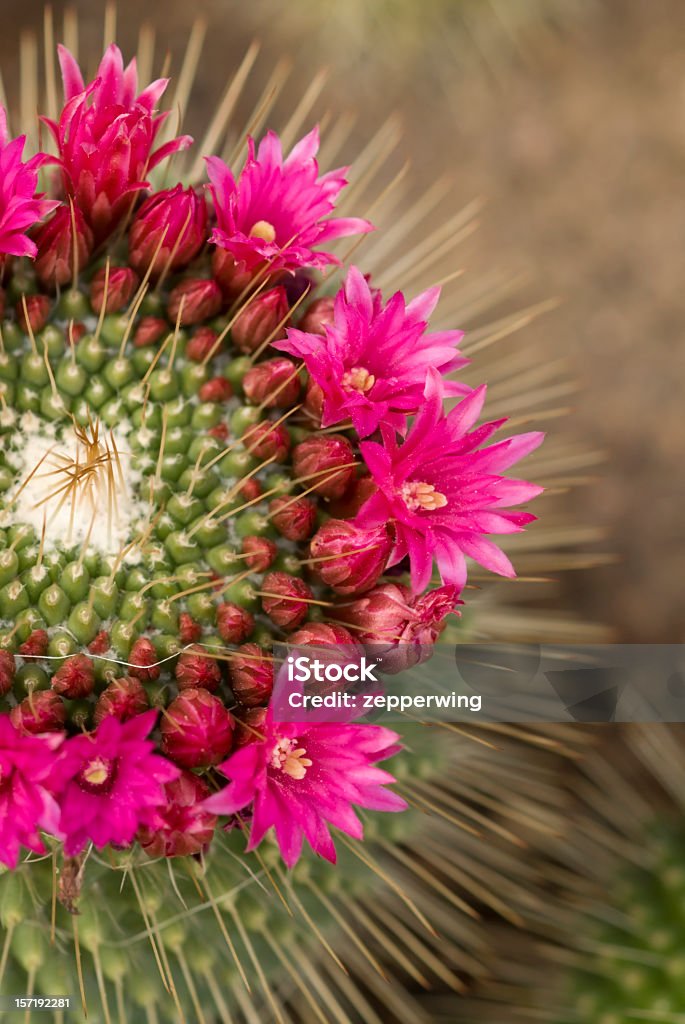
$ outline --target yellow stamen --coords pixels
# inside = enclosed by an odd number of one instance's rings
[[[270,243],[275,241],[276,237],[276,231],[273,225],[269,222],[265,220],[258,220],[252,227],[249,232],[249,236],[262,239]]]
[[[436,490],[434,484],[412,481],[414,482],[405,483],[401,489],[401,496],[410,512],[422,509],[426,511],[433,511],[445,507],[448,502],[447,496]]]
[[[375,385],[376,377],[363,367],[354,367],[343,375],[341,382],[343,388],[357,391],[361,393],[366,393]]]
[[[306,749],[302,747],[296,747],[296,740],[283,738],[276,744],[271,757],[271,766],[280,770],[292,778],[299,781],[305,777],[307,769],[313,764],[312,760],[306,757]]]

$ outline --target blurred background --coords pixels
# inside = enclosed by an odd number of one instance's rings
[[[683,399],[685,387],[685,258],[685,6],[678,0],[373,0],[252,0],[248,5],[234,0],[122,0],[117,6],[117,37],[127,57],[136,49],[141,20],[155,26],[154,70],[158,71],[170,51],[170,71],[177,71],[195,17],[204,17],[209,27],[186,124],[209,120],[218,95],[254,37],[261,41],[256,91],[285,56],[293,60],[289,84],[274,110],[278,122],[307,90],[321,90],[320,108],[354,112],[349,149],[371,138],[395,111],[402,123],[401,158],[411,161],[411,190],[418,199],[439,179],[449,179],[450,211],[476,198],[483,200],[478,229],[461,249],[461,265],[468,276],[501,274],[517,279],[514,294],[493,296],[493,310],[508,311],[552,297],[559,304],[524,329],[540,360],[565,360],[577,385],[571,414],[552,427],[603,453],[604,459],[586,485],[564,496],[567,520],[599,525],[607,532],[601,549],[616,556],[615,564],[573,574],[557,600],[574,612],[609,623],[624,642],[683,642],[682,580],[685,575],[685,497]],[[44,5],[36,0],[0,0],[0,11],[14,28],[0,37],[0,59],[9,105],[20,72],[16,38],[22,29],[42,31]],[[101,51],[104,5],[90,0],[68,5],[78,11],[82,65],[93,68]],[[258,96],[247,88],[244,99],[246,117]],[[431,224],[417,225],[417,240],[426,236]],[[64,7],[56,2],[53,12],[59,22]]]

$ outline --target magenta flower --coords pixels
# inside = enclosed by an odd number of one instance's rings
[[[28,256],[35,257],[37,245],[27,237],[26,231],[58,206],[58,202],[44,199],[36,194],[38,169],[45,160],[44,154],[39,154],[25,162],[21,159],[26,137],[22,136],[10,141],[8,136],[6,111],[0,104],[0,255]]]
[[[324,324],[325,337],[289,328],[286,339],[272,343],[275,347],[303,359],[310,376],[323,393],[322,423],[324,427],[351,419],[359,437],[369,436],[383,421],[402,433],[406,430],[406,415],[414,413],[422,403],[427,369],[432,366],[442,374],[453,372],[469,362],[458,353],[457,346],[463,336],[461,331],[426,332],[427,322],[439,299],[440,288],[429,289],[407,305],[401,291],[394,294],[384,307],[378,292],[373,292],[357,267],[350,267],[343,289],[336,296],[333,318]],[[445,395],[465,395],[471,390],[468,386],[454,382],[445,382]]]
[[[260,730],[263,738],[241,748],[219,767],[231,784],[208,799],[204,805],[215,813],[233,815],[253,804],[253,816],[248,850],[254,849],[272,826],[283,858],[289,868],[300,858],[304,837],[317,854],[332,862],[336,859],[335,849],[329,830],[331,824],[357,839],[363,838],[363,827],[351,805],[386,811],[399,811],[407,808],[404,800],[383,787],[395,781],[390,774],[376,767],[374,763],[397,753],[397,734],[381,727],[361,724],[278,723],[270,709]]]
[[[60,45],[59,52],[66,102],[58,123],[44,119],[57,143],[66,194],[72,197],[94,232],[96,244],[106,238],[130,209],[135,192],[148,187],[146,179],[149,172],[169,155],[188,146],[192,141],[189,136],[181,136],[153,150],[156,135],[168,114],[155,115],[156,106],[166,87],[167,79],[158,79],[137,96],[137,75],[135,59],[125,69],[121,51],[113,43],[106,51],[99,67],[96,79],[86,87],[76,61],[67,49]]]
[[[6,714],[0,716],[0,861],[11,869],[17,866],[21,845],[39,854],[45,851],[38,830],[54,833],[58,832],[59,808],[51,792],[56,755],[55,751],[62,741],[62,736],[56,733],[42,736],[29,736],[16,731]]]
[[[539,446],[544,435],[538,432],[516,435],[484,448],[480,447],[506,420],[493,421],[471,430],[479,416],[485,399],[485,385],[475,390],[446,415],[443,410],[443,383],[437,370],[429,369],[423,404],[404,443],[399,444],[392,428],[381,426],[383,443],[363,442],[360,449],[378,489],[361,507],[354,523],[366,529],[393,522],[395,543],[389,566],[409,557],[413,591],[420,594],[430,582],[434,558],[444,582],[462,589],[466,579],[466,555],[497,574],[513,578],[515,571],[506,555],[483,534],[507,534],[517,532],[537,517],[528,513],[505,511],[508,506],[519,504],[539,495],[543,488],[521,480],[504,478],[499,474]]]
[[[158,822],[155,809],[166,802],[164,785],[180,776],[179,769],[164,758],[152,753],[155,744],[146,738],[154,725],[157,711],[150,711],[123,722],[112,715],[103,719],[95,732],[70,738],[64,746],[55,772],[60,782],[60,830],[65,836],[65,850],[68,856],[77,855],[90,840],[100,849],[110,843],[125,846],[132,842],[139,826],[155,826]]]
[[[268,132],[255,153],[254,139],[248,139],[248,155],[246,163],[237,181],[226,164],[216,156],[207,158],[208,175],[218,223],[210,239],[231,258],[230,276],[242,277],[253,273],[267,261],[274,272],[307,267],[320,268],[339,261],[328,252],[320,251],[319,246],[336,238],[371,231],[373,226],[367,221],[357,218],[329,218],[339,193],[346,184],[345,167],[320,176],[316,156],[319,146],[318,128],[298,142],[284,161],[280,140],[274,132]]]

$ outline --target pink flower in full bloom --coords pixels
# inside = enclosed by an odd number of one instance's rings
[[[204,803],[214,813],[233,815],[253,804],[253,816],[248,850],[254,849],[272,826],[283,858],[288,867],[292,867],[300,856],[304,837],[318,855],[334,863],[336,856],[328,825],[335,826],[354,838],[363,839],[363,827],[351,805],[386,811],[400,811],[407,807],[403,799],[383,786],[396,780],[374,764],[398,751],[396,734],[382,727],[363,724],[280,723],[275,721],[270,710],[260,728],[261,739],[239,749],[219,768],[231,783]]]
[[[62,741],[62,736],[56,733],[48,736],[30,736],[20,733],[11,723],[8,716],[3,714],[0,718],[0,862],[11,868],[16,867],[21,845],[39,854],[45,851],[39,835],[39,829],[56,834],[59,818],[59,808],[51,792],[56,751]]]
[[[40,154],[25,162],[22,159],[25,135],[9,141],[5,109],[0,104],[0,255],[36,256],[36,244],[27,237],[26,231],[57,207],[60,203],[36,196],[38,169],[45,160],[44,154]]]
[[[274,347],[304,360],[310,376],[323,393],[322,423],[324,427],[351,419],[359,436],[369,436],[383,421],[404,434],[407,414],[413,414],[422,403],[427,369],[432,366],[442,374],[451,373],[469,362],[458,353],[457,346],[463,336],[461,331],[426,332],[427,322],[439,299],[440,288],[429,289],[407,304],[401,292],[395,293],[384,307],[378,293],[371,290],[367,281],[356,267],[350,267],[343,288],[335,299],[333,318],[323,325],[324,336],[289,328],[286,340],[274,342]],[[445,382],[446,396],[466,395],[471,390],[468,386],[454,382]]]
[[[139,826],[154,826],[157,822],[156,809],[166,802],[164,785],[180,775],[179,769],[164,758],[152,752],[155,744],[147,737],[155,722],[157,711],[150,711],[123,722],[111,715],[103,719],[94,733],[76,736],[66,741],[55,770],[60,786],[60,830],[65,836],[65,850],[68,856],[77,855],[90,840],[100,849],[110,843],[125,846],[132,842]]]
[[[498,574],[512,578],[516,573],[507,556],[483,534],[507,534],[517,532],[537,517],[528,513],[507,511],[507,507],[527,501],[542,492],[542,487],[520,480],[507,478],[498,474],[537,448],[545,436],[537,431],[514,436],[485,447],[480,447],[505,421],[488,422],[471,431],[479,416],[485,399],[485,385],[475,390],[445,415],[443,408],[443,386],[439,373],[431,368],[427,376],[425,400],[404,442],[399,444],[392,428],[381,426],[383,443],[363,442],[360,449],[378,489],[361,508],[354,523],[366,529],[392,521],[396,540],[389,566],[409,556],[413,592],[420,593],[429,585],[434,558],[444,582],[463,588],[466,578],[466,555]]]
[[[165,158],[190,144],[190,136],[180,136],[154,150],[155,138],[168,114],[155,114],[156,106],[166,87],[167,79],[158,79],[137,96],[137,75],[135,59],[125,69],[121,51],[113,44],[108,47],[100,64],[96,79],[86,87],[76,61],[65,47],[58,48],[66,101],[58,122],[44,119],[57,144],[66,194],[72,197],[93,231],[97,244],[106,238],[130,209],[135,192],[147,187],[147,174]]]
[[[370,222],[356,218],[334,218],[327,216],[333,211],[338,195],[346,184],[344,167],[320,176],[316,156],[319,146],[319,130],[315,128],[296,144],[284,160],[280,139],[270,130],[255,151],[255,141],[249,137],[247,161],[237,181],[226,164],[216,156],[207,158],[208,175],[218,224],[209,240],[227,253],[234,265],[232,272],[240,278],[255,271],[267,261],[274,272],[309,267],[320,268],[339,261],[329,253],[319,249],[323,244],[337,238],[373,230]]]

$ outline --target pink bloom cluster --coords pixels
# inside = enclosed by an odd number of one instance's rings
[[[25,135],[10,141],[8,137],[6,112],[0,105],[0,255],[35,256],[37,246],[26,234],[27,230],[58,206],[58,202],[46,199],[36,194],[39,167],[45,160],[41,154],[24,163],[22,159]]]

